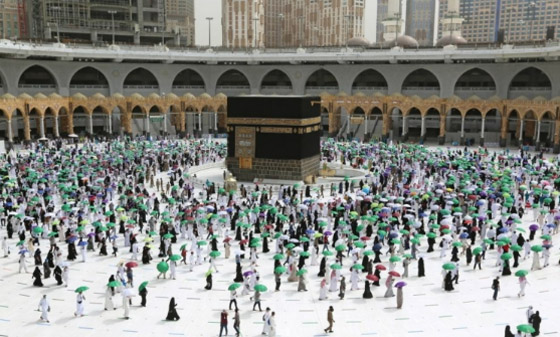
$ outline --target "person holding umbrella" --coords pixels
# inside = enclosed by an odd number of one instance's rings
[[[83,286],[76,289],[77,294],[76,299],[76,311],[73,316],[80,317],[84,316],[84,312],[85,308],[84,303],[86,299],[84,295],[83,296],[83,292],[89,288]]]
[[[328,310],[327,315],[328,327],[324,329],[325,333],[329,332],[330,333],[334,332],[332,329],[335,321],[333,315],[334,310],[333,306],[330,306]]]
[[[141,305],[142,307],[146,307],[147,301],[147,295],[148,291],[147,290],[147,286],[148,282],[146,281],[144,282],[142,282],[139,287],[139,294],[141,297]]]
[[[211,290],[212,288],[212,276],[213,272],[211,268],[206,272],[205,277],[206,275],[206,284],[205,289],[207,290]]]
[[[236,289],[240,287],[240,284],[238,283],[234,283],[229,287],[230,293],[230,299],[229,306],[229,310],[232,310],[232,303],[233,305],[234,303],[236,311],[238,309],[237,300],[237,294]]]
[[[166,273],[169,269],[169,265],[163,258],[162,261],[157,265],[157,269],[159,272],[158,276],[157,274],[157,279],[159,279],[162,275],[164,280],[165,278],[166,280]]]
[[[527,284],[529,284],[527,280],[526,276],[528,273],[527,271],[523,270],[519,270],[514,274],[519,277],[519,282],[520,290],[518,294],[518,297],[522,297],[525,296],[525,289]]]
[[[395,284],[395,286],[397,289],[397,299],[396,297],[397,303],[397,309],[401,309],[403,304],[403,292],[402,288],[407,284],[403,281],[400,281]]]

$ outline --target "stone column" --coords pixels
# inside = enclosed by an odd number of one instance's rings
[[[425,127],[425,121],[426,117],[424,116],[422,116],[421,119],[421,131],[420,140],[423,142],[425,139],[426,128]]]
[[[538,120],[537,122],[537,126],[535,132],[535,144],[537,152],[539,149],[540,151],[540,140],[541,124],[541,120]]]
[[[464,126],[465,121],[465,117],[463,115],[461,118],[461,124],[460,141],[460,145],[464,145],[465,143]]]
[[[164,130],[164,135],[167,135],[167,117],[169,112],[166,112],[163,117],[164,128],[163,132]]]
[[[26,115],[22,118],[24,118],[24,139],[25,141],[29,141],[31,140],[30,129],[30,122],[29,115]]]
[[[385,111],[382,116],[383,120],[382,137],[383,141],[386,141],[389,137],[390,135],[391,121],[389,113]]]
[[[217,133],[218,128],[217,124],[218,116],[217,112],[214,112],[214,132]]]
[[[202,135],[202,130],[203,128],[201,116],[202,116],[202,111],[198,113],[198,123],[199,137],[203,136]]]
[[[45,137],[44,124],[44,116],[40,116],[40,138],[44,138]]]
[[[484,142],[485,126],[485,117],[482,117],[481,127],[480,144],[482,146],[484,146]]]
[[[12,123],[12,119],[11,117],[7,119],[8,133],[8,140],[11,144],[13,141],[13,134]]]
[[[364,119],[364,128],[365,126],[364,135],[364,141],[365,141],[367,137],[368,139],[368,133],[369,135],[368,128],[368,121],[369,115],[367,114],[365,114]]]
[[[501,126],[500,135],[499,146],[502,147],[506,147],[507,140],[508,118],[504,115],[506,114],[506,110],[502,110],[501,121]]]
[[[440,113],[440,131],[438,139],[438,143],[439,145],[443,145],[445,143],[446,131],[446,121],[447,115],[446,117],[445,108],[444,110],[443,108],[442,113]]]
[[[553,150],[554,154],[556,154],[560,153],[560,121],[558,120],[556,120],[554,124],[555,124],[554,139],[554,143]]]
[[[111,113],[107,115],[108,117],[108,133],[111,134],[112,134],[112,113]]]
[[[56,138],[58,138],[60,137],[59,132],[59,116],[57,115],[55,116],[54,117],[54,134]]]
[[[149,112],[147,112],[144,121],[144,128],[145,134],[147,137],[150,133],[150,119]]]
[[[90,135],[93,135],[93,116],[94,115],[90,114],[88,116],[88,127]]]
[[[520,120],[519,135],[519,139],[518,139],[520,144],[518,145],[522,146],[523,145],[522,140],[523,142],[523,136],[524,120],[522,119]]]

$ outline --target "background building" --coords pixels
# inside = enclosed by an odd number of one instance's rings
[[[264,0],[264,32],[265,46],[271,48],[279,47],[318,46],[343,46],[351,38],[364,36],[364,16],[365,0]]]
[[[406,11],[405,34],[410,36],[417,40],[418,44],[421,46],[433,46],[437,36],[437,28],[439,4],[439,0],[407,0]]]
[[[406,35],[410,36],[416,40],[420,46],[433,46],[436,40],[438,27],[437,22],[439,7],[439,0],[400,0],[400,17],[397,21],[404,21],[403,25],[397,25],[400,29],[399,35]],[[389,18],[395,17],[394,13],[388,13],[388,0],[378,0],[377,5],[377,25],[376,42],[381,43],[386,41],[383,36],[385,32],[383,21]],[[391,35],[389,39],[393,39]]]
[[[58,30],[62,41],[71,40],[96,41],[104,41],[110,43],[114,32],[116,42],[140,44],[147,44],[163,42],[167,44],[184,45],[193,45],[194,27],[194,0],[75,0],[71,1],[57,0],[27,0],[28,21],[31,23],[30,32],[31,37],[39,38],[56,39]]]
[[[560,0],[461,0],[460,7],[460,16],[464,18],[462,26],[462,36],[470,43],[498,42],[503,43],[536,40],[545,40],[555,39],[560,23]],[[448,0],[440,0],[439,12],[440,20],[446,12]]]
[[[20,24],[20,13],[24,13],[24,8],[19,8],[20,3],[16,0],[5,0],[0,3],[0,38],[4,39],[8,39],[19,38],[22,32],[25,32],[25,20],[21,20],[21,24],[23,24],[23,28]],[[22,18],[25,18],[24,14]]]
[[[263,46],[264,20],[264,9],[262,0],[222,0],[222,46],[230,48],[245,48],[250,47]]]

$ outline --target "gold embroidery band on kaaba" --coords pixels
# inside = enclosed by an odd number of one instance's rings
[[[321,117],[317,117],[302,119],[286,119],[264,118],[239,118],[236,117],[232,118],[228,118],[227,121],[228,125],[234,124],[235,125],[243,125],[276,126],[311,126],[315,124],[320,124],[321,120]]]

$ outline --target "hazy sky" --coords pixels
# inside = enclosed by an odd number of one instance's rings
[[[207,17],[212,17],[214,18],[211,23],[211,43],[213,46],[217,46],[221,45],[221,4],[222,0],[195,0],[195,18],[196,44],[201,46],[208,45],[208,24]],[[364,20],[365,22],[365,37],[373,42],[375,38],[376,18],[376,10],[377,0],[366,0],[366,12]]]

